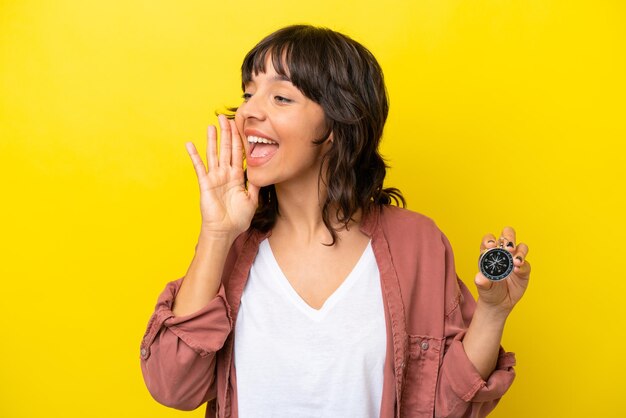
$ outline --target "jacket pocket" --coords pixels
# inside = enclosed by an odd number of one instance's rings
[[[402,395],[401,410],[401,416],[409,418],[433,417],[434,413],[435,395],[440,363],[443,338],[436,338],[428,336],[414,335],[409,335],[408,348],[408,356],[405,371],[404,387]]]

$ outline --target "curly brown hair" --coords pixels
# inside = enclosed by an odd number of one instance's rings
[[[277,73],[287,77],[304,95],[318,104],[323,108],[328,124],[328,134],[313,143],[320,145],[333,133],[333,144],[324,157],[318,180],[326,186],[327,194],[322,207],[322,219],[332,237],[331,246],[336,242],[338,230],[346,228],[358,210],[365,212],[384,205],[394,204],[405,206],[405,199],[397,188],[383,188],[387,165],[378,150],[389,108],[382,70],[372,53],[362,45],[347,36],[329,29],[305,25],[294,25],[280,29],[261,40],[245,57],[241,69],[243,90],[254,74],[265,72],[266,58],[270,58]],[[271,230],[279,214],[279,205],[274,185],[260,188],[259,205],[251,223],[252,227],[265,232]],[[340,226],[335,228],[330,216],[335,217]]]

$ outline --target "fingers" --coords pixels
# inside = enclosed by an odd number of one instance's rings
[[[489,290],[496,282],[492,281],[485,277],[482,273],[478,272],[474,278],[474,283],[476,283],[476,287],[477,287],[482,290]]]
[[[217,146],[217,131],[215,126],[211,125],[207,128],[207,159],[209,171],[218,167]]]
[[[236,124],[234,120],[229,120],[230,127],[232,136],[232,151],[231,162],[234,167],[239,168],[243,167],[243,147],[242,140],[239,134]]]
[[[516,245],[515,241],[516,239],[516,232],[512,227],[508,226],[503,229],[503,231],[498,239],[492,234],[486,234],[482,239],[480,249],[481,255],[485,250],[502,245],[505,248],[513,255],[515,266],[521,266],[524,262],[528,253],[528,246],[524,243],[520,243]]]
[[[229,120],[225,115],[219,114],[218,118],[221,134],[219,149],[219,154],[217,148],[217,130],[215,126],[210,125],[207,130],[207,159],[209,171],[220,166],[226,167],[231,166],[242,168],[243,164],[243,145],[239,133],[233,120]]]
[[[513,256],[514,260],[514,265],[518,267],[522,265],[526,259],[529,250],[528,246],[524,243],[519,243],[517,247],[517,251],[515,252]]]
[[[194,144],[188,141],[185,145],[188,153],[192,161],[198,180],[202,179],[206,174],[206,168]]]
[[[520,278],[528,280],[528,279],[530,275],[531,267],[529,262],[528,261],[524,261],[523,265],[517,266],[516,264],[515,271],[515,272]]]
[[[503,247],[507,249],[511,252],[515,251],[515,246],[516,235],[515,231],[512,227],[506,226],[503,230],[499,238],[497,238],[492,234],[487,234],[482,238],[480,249],[481,253],[487,249],[496,247],[502,244]]]
[[[515,231],[512,227],[508,226],[503,228],[502,233],[500,239],[504,247],[511,252],[514,252],[516,244],[516,235]]]
[[[481,253],[485,251],[487,249],[496,247],[498,244],[494,235],[492,234],[486,234],[483,238],[481,242],[480,251]]]
[[[232,138],[231,125],[225,115],[218,115],[218,120],[220,127],[221,134],[220,147],[219,164],[225,167],[231,165],[232,142]]]

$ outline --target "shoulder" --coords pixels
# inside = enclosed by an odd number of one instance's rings
[[[373,240],[380,246],[385,245],[396,265],[407,264],[410,268],[414,268],[413,263],[418,262],[423,266],[438,266],[443,265],[452,259],[452,252],[449,241],[433,220],[425,215],[405,209],[393,206],[383,206],[371,224],[375,225],[371,230]]]
[[[235,240],[231,246],[224,265],[222,277],[222,281],[225,285],[229,286],[232,276],[234,270],[247,272],[251,266],[258,251],[260,242],[269,235],[252,228],[240,234]]]
[[[379,224],[388,240],[402,239],[403,241],[410,240],[432,244],[433,240],[440,242],[445,238],[442,232],[433,219],[423,214],[406,209],[394,206],[383,206],[380,212]]]
[[[267,238],[270,234],[269,232],[263,232],[258,230],[252,227],[238,235],[233,243],[230,250],[233,255],[238,255],[241,253],[256,253],[258,249],[260,243],[263,239]]]

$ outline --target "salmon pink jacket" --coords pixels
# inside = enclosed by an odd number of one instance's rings
[[[492,410],[514,380],[515,357],[501,348],[496,368],[487,380],[483,380],[464,352],[462,341],[473,314],[476,302],[466,287],[457,277],[450,243],[431,219],[417,213],[391,206],[384,206],[379,209],[370,210],[360,225],[362,232],[369,236],[379,269],[385,311],[387,344],[380,418],[408,417],[484,417]],[[159,298],[140,346],[141,367],[146,385],[154,398],[166,406],[184,410],[192,410],[207,402],[206,417],[238,417],[236,372],[233,359],[234,333],[241,296],[260,243],[269,234],[251,230],[239,236],[231,248],[224,267],[221,286],[215,298],[204,308],[190,315],[179,317],[172,315],[172,304],[183,279],[169,283]],[[271,384],[271,375],[266,380]]]

